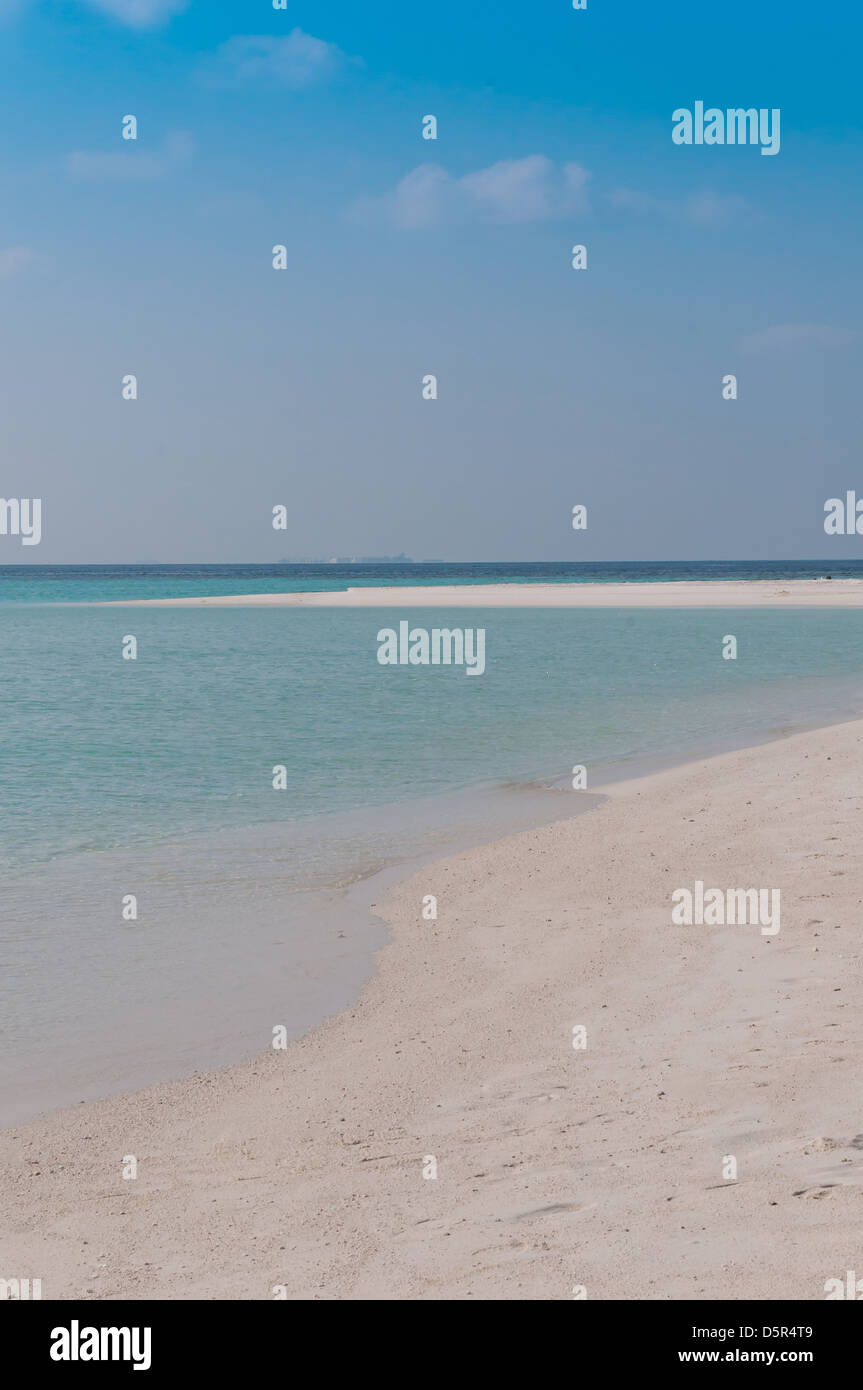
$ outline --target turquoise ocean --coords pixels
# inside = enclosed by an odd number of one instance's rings
[[[105,608],[106,600],[389,584],[584,581],[603,579],[863,577],[863,565],[819,562],[766,565],[426,565],[11,567],[0,569],[0,891],[0,1041],[0,1123],[10,1123],[58,1106],[241,1059],[266,1050],[276,1024],[295,1036],[349,1003],[373,969],[372,952],[386,937],[368,909],[383,878],[468,844],[584,810],[586,798],[570,789],[573,765],[586,764],[590,789],[622,776],[858,715],[863,703],[863,614],[852,611],[461,609]],[[477,678],[456,667],[382,667],[376,661],[378,631],[405,618],[422,627],[484,627],[487,671]],[[737,637],[738,660],[721,659],[725,635]],[[137,638],[137,661],[122,660],[123,638]],[[275,767],[286,768],[284,790],[272,787]]]

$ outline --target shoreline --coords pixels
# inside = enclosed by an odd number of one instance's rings
[[[862,1027],[840,1013],[863,967],[853,930],[858,896],[836,863],[854,855],[863,719],[789,735],[609,786],[594,810],[431,861],[390,888],[376,909],[388,922],[389,940],[376,955],[376,971],[354,1005],[282,1051],[222,1070],[75,1107],[0,1135],[9,1180],[3,1195],[6,1264],[43,1278],[44,1297],[268,1297],[283,1283],[289,1298],[570,1298],[573,1283],[586,1284],[589,1297],[823,1297],[818,1283],[853,1266],[853,1240],[843,1232],[860,1214],[862,1177],[854,1073]],[[784,926],[774,941],[749,928],[670,928],[668,892],[699,877],[716,882],[780,885]],[[722,1183],[719,1164],[731,1152],[742,1160],[738,1184]],[[439,897],[438,919],[423,923],[417,906],[425,891]],[[567,1036],[576,1022],[589,1028],[588,1052],[574,1053]],[[139,1157],[137,1182],[120,1179],[123,1154]],[[438,1156],[439,1181],[422,1180],[426,1155]],[[825,916],[808,921],[807,901]]]
[[[99,601],[91,604],[76,602],[70,606],[175,607],[243,607],[364,608],[419,607],[680,608],[808,608],[812,607],[863,608],[863,579],[763,580],[732,580],[548,583],[362,587],[333,590]]]
[[[415,841],[369,863],[352,865],[346,876],[302,888],[290,888],[269,901],[269,921],[250,924],[242,933],[244,951],[263,955],[268,969],[233,980],[230,1001],[234,1018],[230,1035],[212,1028],[210,1040],[197,1046],[196,1037],[207,1034],[207,1021],[225,1008],[223,981],[201,993],[184,993],[179,1022],[174,1007],[178,978],[173,975],[168,1002],[160,1007],[154,999],[125,1013],[114,1013],[82,1054],[72,1047],[57,1067],[54,1040],[24,1060],[12,1043],[8,1075],[0,1074],[0,1132],[41,1121],[85,1103],[93,1103],[240,1065],[260,1056],[269,1034],[260,1027],[261,1009],[273,1012],[287,1026],[289,1043],[308,1035],[352,1006],[375,971],[375,958],[387,938],[386,928],[371,910],[372,899],[429,863],[509,835],[583,814],[603,798],[601,789],[567,794],[561,785],[539,781],[460,788],[392,806],[356,808],[347,815],[356,818],[400,817],[401,830],[416,816]],[[241,840],[258,845],[264,831],[279,855],[289,851],[279,843],[286,826],[277,823],[216,831],[212,861],[223,868]],[[103,851],[106,858],[119,861],[114,877],[127,880],[136,876],[129,863],[149,862],[149,874],[138,878],[146,887],[163,846],[147,846],[131,852]],[[224,950],[206,895],[196,895],[194,908],[209,919],[210,949]],[[155,937],[152,912],[147,933],[163,967],[172,965],[161,935]],[[45,868],[39,864],[19,877],[26,891]],[[287,962],[267,946],[289,944]],[[147,1026],[123,1047],[126,1033],[145,1021]],[[185,841],[210,845],[214,837],[201,835]],[[35,1109],[28,1098],[35,1093],[46,1099]],[[90,1008],[76,1000],[74,1008],[89,1017]],[[273,985],[272,972],[284,972],[283,982]],[[227,890],[233,889],[236,870],[228,873]],[[309,827],[331,819],[309,817]],[[73,867],[80,867],[81,854],[73,856]],[[178,933],[183,921],[173,920]]]
[[[299,1040],[351,1007],[376,971],[376,955],[389,938],[386,925],[372,910],[373,900],[430,864],[508,837],[567,821],[603,805],[609,788],[782,739],[807,730],[825,728],[859,717],[856,710],[766,729],[744,742],[727,737],[685,750],[624,754],[590,765],[590,785],[573,796],[570,774],[545,772],[512,782],[472,784],[386,807],[357,808],[352,815],[411,815],[434,806],[435,820],[425,820],[417,844],[344,879],[289,892],[279,908],[314,922],[317,935],[337,934],[345,942],[339,957],[327,960],[325,947],[302,957],[305,985],[301,997],[293,997],[281,1016],[289,1018],[288,1043]],[[29,1057],[23,1076],[19,1055],[12,1074],[0,1080],[4,1101],[0,1113],[0,1132],[45,1120],[81,1104],[98,1102],[247,1063],[262,1054],[253,1040],[266,991],[259,982],[244,981],[242,997],[250,1025],[229,1042],[225,1036],[211,1042],[205,1054],[190,1049],[190,1037],[173,1032],[170,1046],[163,1043],[163,1027],[155,1038],[139,1035],[134,1052],[119,1051],[107,1033],[99,1057],[121,1057],[119,1076],[102,1060],[94,1068],[93,1057],[65,1055],[63,1078],[51,1067],[40,1075],[39,1060]],[[217,997],[190,995],[183,1011],[198,1020],[219,1008]],[[225,827],[217,833],[222,861],[232,832]],[[247,941],[250,949],[260,949],[260,923]],[[36,1109],[24,1098],[37,1092],[46,1098]],[[134,852],[151,858],[159,846],[148,846]],[[307,997],[310,987],[320,992],[314,1006]],[[277,834],[278,822],[256,828]],[[256,827],[244,827],[237,834],[254,836]],[[170,1014],[162,1020],[177,1028]],[[114,858],[122,851],[103,851]],[[129,877],[128,866],[119,875]]]

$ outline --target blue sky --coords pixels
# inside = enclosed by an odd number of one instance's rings
[[[263,561],[302,556],[408,553],[419,559],[615,559],[837,557],[860,553],[861,538],[824,536],[824,500],[863,487],[858,404],[861,375],[861,143],[857,65],[863,26],[857,7],[737,3],[693,9],[591,0],[583,13],[563,2],[400,5],[217,3],[206,0],[1,0],[0,405],[4,496],[43,498],[43,543],[33,548],[0,536],[1,562]],[[671,112],[695,103],[781,109],[781,152],[768,159],[755,147],[675,147]],[[574,533],[569,520],[573,503],[588,505],[588,530]],[[588,270],[571,270],[570,247],[588,245]],[[288,532],[272,531],[271,508],[288,507]],[[121,400],[124,374],[137,374],[139,399]],[[120,139],[124,115],[137,116],[138,141]],[[738,400],[721,399],[724,374],[738,376]],[[288,269],[272,270],[272,245],[287,246]],[[420,138],[425,114],[438,117],[438,140]],[[421,399],[425,374],[438,376],[438,400]]]

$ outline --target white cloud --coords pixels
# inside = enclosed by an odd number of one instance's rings
[[[89,6],[131,27],[138,28],[146,28],[158,25],[184,11],[188,6],[190,0],[85,0]]]
[[[825,348],[845,346],[858,336],[856,332],[837,328],[824,324],[798,324],[791,323],[773,326],[744,336],[740,348],[749,353],[768,353],[804,347]]]
[[[132,28],[144,29],[157,26],[186,10],[192,0],[80,0],[84,5]],[[0,0],[0,23],[19,14],[29,4],[35,0]]]
[[[609,194],[609,200],[614,206],[641,214],[665,217],[705,227],[720,227],[754,211],[745,198],[735,194],[721,195],[708,189],[680,200],[659,197],[653,194],[620,187]]]
[[[137,147],[138,142],[123,142],[124,148],[115,151],[73,152],[66,156],[66,172],[73,178],[84,180],[124,179],[134,181],[147,181],[158,178],[185,163],[194,154],[195,142],[188,132],[173,132],[167,136],[160,150],[148,151]]]
[[[451,183],[449,174],[440,166],[430,164],[420,166],[404,177],[391,195],[386,195],[381,199],[368,199],[368,207],[373,214],[376,209],[389,213],[388,219],[400,227],[413,228],[435,224],[442,219]]]
[[[627,188],[619,188],[611,192],[608,196],[608,200],[612,205],[637,212],[668,212],[670,204],[665,203],[654,195]]]
[[[723,226],[750,211],[750,206],[746,199],[738,195],[719,195],[710,191],[705,191],[688,199],[684,205],[683,212],[686,220],[704,226]]]
[[[545,156],[533,155],[517,160],[502,160],[484,169],[456,178],[440,165],[424,164],[409,172],[390,193],[358,200],[352,208],[353,215],[363,221],[385,221],[402,228],[420,228],[448,221],[482,220],[503,223],[534,222],[582,214],[589,210],[587,191],[589,172],[572,162],[559,168]]]
[[[0,251],[0,278],[9,278],[34,261],[34,253],[27,247],[14,247]]]
[[[296,28],[286,37],[256,36],[235,36],[221,45],[202,70],[203,79],[212,85],[231,86],[249,82],[299,89],[307,88],[337,73],[350,60],[336,45],[316,38]]]

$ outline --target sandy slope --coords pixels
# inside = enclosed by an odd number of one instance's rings
[[[863,1146],[860,827],[863,796],[863,723],[855,721],[617,786],[594,812],[429,865],[387,896],[394,937],[358,1005],[291,1049],[230,1070],[69,1111],[2,1136],[1,1274],[43,1278],[44,1296],[266,1298],[282,1283],[291,1298],[568,1299],[577,1284],[592,1298],[824,1297],[824,1280],[863,1266]],[[670,921],[670,893],[700,877],[713,887],[780,887],[783,928],[771,939],[756,927],[674,927]],[[422,921],[420,899],[431,892],[440,900],[437,922]],[[738,1183],[722,1181],[724,1155],[739,1161]],[[140,1176],[124,1182],[120,1160],[136,1154]],[[573,1024],[588,1028],[587,1051],[571,1047]],[[421,1176],[426,1154],[437,1157],[438,1179]]]
[[[695,581],[630,583],[491,584],[485,585],[359,588],[325,592],[226,595],[205,597],[114,601],[97,606],[227,607],[239,606],[346,607],[391,607],[405,609],[420,607],[577,607],[581,608],[628,607],[640,608],[863,607],[863,581],[855,579],[780,581]]]

